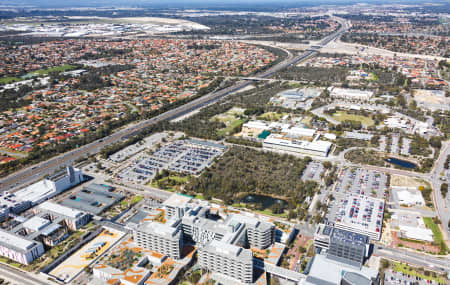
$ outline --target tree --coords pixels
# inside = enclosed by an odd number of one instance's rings
[[[444,183],[442,184],[441,185],[440,190],[442,195],[444,198],[445,199],[447,195],[449,186],[448,183]]]
[[[323,162],[323,165],[325,169],[330,169],[332,167],[332,163],[328,161]]]

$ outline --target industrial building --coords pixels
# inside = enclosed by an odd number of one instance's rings
[[[121,194],[114,192],[114,188],[110,186],[98,184],[91,184],[83,188],[81,191],[80,191],[61,202],[62,205],[75,209],[90,213],[94,215],[98,215],[116,203],[122,200],[125,196]]]
[[[292,140],[286,139],[280,135],[271,135],[265,139],[263,143],[263,148],[267,150],[283,151],[292,154],[310,155],[317,156],[326,157],[331,149],[332,143],[325,141],[316,140],[311,142],[306,141]]]

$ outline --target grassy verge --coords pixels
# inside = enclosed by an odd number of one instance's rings
[[[447,252],[447,247],[442,235],[442,234],[437,224],[429,217],[424,217],[423,219],[425,224],[427,227],[428,228],[432,230],[433,234],[433,238],[436,244],[440,246],[441,250],[440,253],[442,254],[446,254]]]
[[[413,268],[408,265],[403,264],[396,262],[394,262],[394,267],[393,269],[394,271],[421,278],[427,280],[433,280],[438,282],[442,284],[446,284],[446,281],[442,278],[439,277],[434,274],[425,275],[425,273],[420,273]]]

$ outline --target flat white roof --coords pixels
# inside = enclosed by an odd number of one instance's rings
[[[310,142],[306,141],[290,140],[279,138],[276,137],[271,135],[272,136],[270,136],[264,140],[264,143],[275,144],[275,145],[286,146],[294,148],[324,152],[328,152],[332,145],[332,143],[327,141],[318,141]]]
[[[33,246],[34,242],[28,240],[19,236],[14,235],[9,233],[2,230],[0,230],[0,242],[4,243],[4,244],[13,246],[19,249],[26,251]]]
[[[30,229],[34,231],[38,231],[45,227],[46,226],[51,223],[49,220],[36,216],[35,216],[23,223],[24,228]]]
[[[400,204],[425,204],[425,202],[419,190],[412,191],[406,190],[400,190],[402,191],[397,191],[397,194]]]
[[[47,197],[52,195],[55,191],[51,182],[47,180],[44,179],[27,187],[20,190],[14,193],[15,196],[17,200],[24,201],[30,201],[33,203],[37,203],[39,200],[47,198]]]
[[[290,127],[292,128],[287,128],[282,130],[282,132],[285,132],[289,134],[302,136],[306,136],[313,137],[316,132],[316,130],[312,129],[297,127]]]
[[[163,204],[166,206],[173,207],[186,207],[187,203],[188,203],[192,200],[191,199],[190,197],[178,194],[173,194],[166,200],[165,200]]]
[[[44,210],[53,212],[73,218],[76,218],[83,214],[81,213],[83,212],[68,207],[57,204],[52,202],[46,201],[38,206],[38,208]]]
[[[430,229],[415,227],[407,226],[403,225],[399,225],[400,231],[405,234],[407,238],[411,239],[422,240],[431,242],[434,240],[433,237],[433,233]]]

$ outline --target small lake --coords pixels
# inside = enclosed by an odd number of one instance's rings
[[[418,166],[414,163],[408,161],[395,158],[391,157],[387,159],[384,160],[387,162],[391,164],[398,165],[398,166],[410,169],[413,169],[417,167]]]
[[[287,206],[287,201],[283,200],[284,199],[279,199],[268,196],[256,194],[251,194],[246,196],[240,201],[249,204],[255,204],[262,203],[263,208],[265,209],[269,208],[275,203],[280,203],[284,205],[282,206]]]

